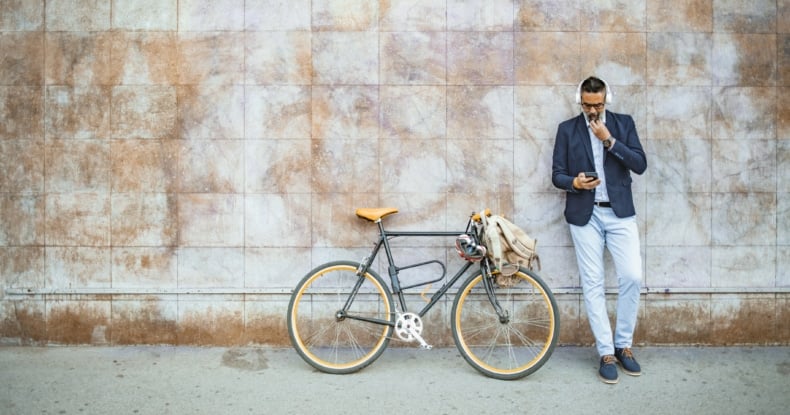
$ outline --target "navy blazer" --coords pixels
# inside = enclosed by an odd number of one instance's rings
[[[580,114],[559,124],[554,147],[552,167],[552,182],[555,187],[566,191],[566,202],[564,214],[567,222],[579,226],[586,225],[592,215],[595,196],[594,190],[590,191],[573,189],[572,182],[579,172],[595,171],[593,155],[588,129],[584,115]],[[632,182],[630,171],[641,175],[647,168],[646,157],[638,136],[633,119],[630,115],[606,111],[606,126],[615,142],[610,151],[604,151],[604,172],[608,194],[613,211],[619,217],[629,217],[635,215],[631,186]]]

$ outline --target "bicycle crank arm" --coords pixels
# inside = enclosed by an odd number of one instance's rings
[[[417,339],[420,344],[422,349],[429,350],[431,350],[433,346],[427,343],[417,331],[412,328],[407,329],[411,335],[416,339]]]
[[[411,342],[415,340],[419,341],[422,349],[432,349],[432,346],[430,345],[422,338],[421,333],[423,329],[422,319],[414,313],[407,312],[399,315],[395,323],[395,333],[400,339]]]

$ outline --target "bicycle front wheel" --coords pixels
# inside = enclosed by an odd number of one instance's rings
[[[379,276],[370,271],[361,276],[355,275],[360,263],[340,261],[323,264],[309,272],[296,287],[292,294],[287,313],[287,326],[293,347],[305,361],[320,371],[336,374],[352,373],[365,367],[377,359],[388,345],[393,328],[394,308],[391,295]],[[352,290],[358,285],[357,293],[352,296]]]
[[[505,380],[519,379],[536,371],[549,359],[556,345],[559,335],[559,313],[554,296],[537,274],[522,267],[514,276],[516,283],[507,287],[494,286],[494,295],[504,314],[500,319],[486,291],[482,274],[471,277],[463,283],[454,301],[452,312],[452,331],[455,342],[461,354],[469,364],[482,373],[493,378]]]

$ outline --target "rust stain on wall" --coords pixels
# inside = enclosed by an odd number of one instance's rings
[[[308,82],[313,79],[312,52],[309,46],[309,43],[304,43],[305,47],[298,48],[295,54],[296,58],[296,67],[298,68],[294,76],[298,80],[303,80]]]
[[[577,306],[569,306],[563,303],[564,307],[559,305],[560,315],[560,336],[558,340],[560,344],[579,344],[582,340],[584,331],[587,327],[581,327],[578,316],[579,310]]]
[[[0,198],[0,211],[7,212],[0,221],[0,243],[12,246],[18,245],[41,244],[44,240],[44,197],[39,195],[13,194],[2,194]],[[0,145],[0,151],[4,147]],[[0,186],[3,180],[0,179]]]
[[[43,80],[43,69],[40,63],[43,61],[44,45],[42,32],[1,32],[0,37],[0,48],[3,52],[0,61],[0,75],[3,85],[41,85]]]
[[[179,321],[177,333],[177,343],[183,345],[198,345],[231,346],[241,345],[244,337],[244,327],[240,317],[223,315],[218,316],[202,315],[195,315]]]
[[[46,106],[48,110],[45,114],[45,125],[48,138],[102,138],[110,135],[109,122],[109,113],[106,109],[110,107],[112,87],[107,85],[93,85],[89,86],[66,87],[62,86],[48,86],[46,90]]]
[[[43,125],[42,121],[44,92],[40,86],[13,86],[0,88],[0,119],[4,120],[0,125],[0,139],[18,139],[22,138],[29,139],[39,139],[43,137]]]
[[[290,345],[285,318],[281,316],[267,316],[248,322],[245,333],[245,343],[260,344],[264,344],[276,346],[286,346]]]
[[[113,213],[112,242],[113,246],[136,245],[159,245],[165,247],[171,247],[175,244],[177,228],[176,196],[172,194],[130,194],[116,196],[112,205]]]
[[[648,305],[648,314],[638,322],[635,337],[636,341],[652,344],[705,344],[711,341],[709,318],[710,313],[709,308],[689,301],[689,303],[680,303],[670,306],[654,306]]]
[[[777,298],[776,315],[777,324],[776,337],[776,341],[785,344],[790,344],[790,297],[786,298]]]
[[[712,318],[711,325],[710,343],[717,345],[760,344],[768,344],[777,342],[776,317],[776,311],[771,307],[763,306],[755,302],[745,301],[738,307],[731,307],[728,313]]]
[[[484,104],[486,93],[490,92],[491,88],[471,86],[458,86],[451,89],[448,93],[448,133],[458,134],[464,138],[475,137],[487,137],[495,116],[491,113],[491,109]]]
[[[63,344],[106,344],[110,337],[109,320],[106,314],[92,307],[76,306],[65,306],[51,309],[47,316],[47,334],[49,342]]]
[[[22,344],[159,344],[217,346],[264,345],[282,347],[290,346],[284,314],[274,313],[248,319],[245,326],[241,313],[210,310],[194,311],[179,319],[166,315],[159,300],[143,297],[139,306],[123,307],[129,300],[118,300],[112,308],[116,310],[109,316],[110,302],[107,296],[96,296],[106,301],[70,301],[52,305],[46,315],[24,301],[9,301],[3,310],[4,317],[0,322],[0,337],[16,339]],[[770,302],[744,301],[731,307],[719,307],[718,316],[711,319],[709,309],[692,303],[660,306],[640,316],[634,342],[639,345],[690,344],[721,346],[746,344],[755,345],[789,344],[788,330],[777,330],[777,315]],[[562,310],[560,343],[567,345],[591,345],[593,341],[585,316]],[[426,317],[423,335],[429,343],[437,347],[454,347],[449,317],[438,310]],[[393,341],[391,347],[412,347],[412,343]]]
[[[326,138],[326,131],[329,126],[329,119],[331,115],[331,111],[329,107],[329,103],[324,99],[319,99],[315,96],[315,92],[313,92],[311,111],[311,138],[316,139],[321,139]]]
[[[111,143],[112,183],[112,191],[117,192],[174,192],[176,189],[178,142],[167,140],[116,140]]]
[[[242,34],[236,32],[214,33],[206,33],[195,32],[187,34],[181,33],[178,44],[178,79],[180,84],[227,83],[238,83],[243,79],[244,69],[243,63],[244,49],[244,38]]]
[[[113,35],[109,33],[95,32],[49,32],[46,37],[46,75],[48,83],[72,86],[90,84],[112,84],[112,66],[110,62],[110,53]]]
[[[125,311],[114,317],[112,322],[113,334],[112,339],[114,344],[173,344],[177,343],[177,324],[175,320],[166,318],[162,313],[157,302],[152,300],[144,302],[142,307]]]
[[[117,138],[160,138],[171,139],[176,137],[177,115],[176,95],[174,86],[152,86],[144,88],[138,87],[116,87],[113,92],[112,103],[112,113],[113,135]]]
[[[738,44],[738,48],[743,54],[738,61],[737,76],[742,84],[753,86],[773,86],[776,79],[776,69],[775,62],[777,50],[777,43],[774,35],[752,34],[739,34],[733,36],[733,43]],[[753,47],[756,45],[761,45],[758,47]]]
[[[143,80],[152,83],[176,84],[178,80],[177,59],[178,44],[174,33],[129,33],[118,32],[112,45],[113,78],[123,83],[136,84]]]
[[[4,319],[0,320],[0,337],[7,338],[17,338],[22,345],[35,345],[45,343],[47,339],[46,324],[46,319],[43,312],[30,309],[21,302],[9,303],[7,312],[9,315]]]

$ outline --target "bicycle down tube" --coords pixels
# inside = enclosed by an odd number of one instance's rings
[[[397,295],[402,312],[408,312],[405,297],[404,290],[439,281],[445,277],[446,271],[444,264],[436,260],[423,262],[399,267],[395,264],[389,243],[389,238],[400,237],[455,237],[468,231],[461,231],[386,231],[379,220],[378,224],[379,232],[379,239],[371,253],[363,262],[364,266],[359,269],[357,273],[360,277],[360,281],[352,292],[343,310],[345,318],[360,319],[367,322],[370,320],[345,314],[362,281],[361,276],[373,264],[383,245],[388,264],[388,271],[393,294]],[[406,287],[401,287],[399,272],[402,270],[429,264],[438,263],[442,266],[443,272],[439,279],[425,281]],[[468,270],[474,264],[467,261],[454,276],[434,293],[429,301],[418,314],[421,318],[427,313]],[[395,322],[375,321],[380,324],[386,324],[393,325]]]

